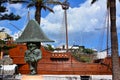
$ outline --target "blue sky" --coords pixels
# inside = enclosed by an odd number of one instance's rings
[[[106,27],[105,23],[106,15],[106,0],[100,0],[91,6],[90,4],[91,0],[68,0],[70,4],[70,6],[68,10],[67,9],[68,26],[69,38],[68,36],[69,42],[69,46],[74,45],[83,45],[87,48],[91,48],[99,50],[105,49],[106,45]],[[54,14],[47,11],[42,10],[41,26],[40,24],[40,26],[48,37],[56,42],[50,44],[56,47],[63,45],[65,45],[65,36],[64,17],[64,13],[60,5],[57,5],[53,7],[54,12],[55,12]],[[28,21],[27,19],[27,15],[28,11],[25,4],[6,4],[8,9],[8,13],[11,12],[15,12],[13,13],[21,15],[22,18],[20,20],[16,21],[11,21],[3,20],[5,21],[0,21],[0,28],[6,27],[6,32],[10,34],[15,38],[16,38],[16,36],[20,35],[21,32],[12,25],[10,23],[14,24],[16,26],[23,31]],[[118,0],[117,1],[117,23],[118,35],[120,34],[120,9],[120,3],[118,3]],[[34,19],[34,14],[35,10],[34,8],[30,8],[30,18],[33,19]]]

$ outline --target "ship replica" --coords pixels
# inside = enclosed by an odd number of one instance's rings
[[[72,54],[72,53],[68,51],[66,52],[55,52],[46,50],[44,46],[41,45],[40,49],[42,52],[42,59],[38,61],[37,68],[37,73],[40,74],[57,74],[62,75],[66,74],[71,75],[111,75],[112,73],[111,57],[107,57],[103,59],[99,59],[93,60],[94,61],[87,63],[89,62],[81,62],[76,59]],[[26,42],[32,41],[49,42],[53,42],[53,40],[51,40],[48,38],[47,37],[39,26],[39,24],[34,20],[30,20],[28,23],[28,24],[20,37],[16,40],[17,44],[16,47],[9,50],[9,54],[12,59],[14,64],[17,64],[18,68],[18,72],[22,74],[29,74],[30,72],[29,65],[26,63],[24,58],[25,52],[27,49],[25,41]]]

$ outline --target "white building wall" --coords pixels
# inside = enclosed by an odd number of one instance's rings
[[[107,57],[107,52],[105,51],[101,52],[98,52],[97,55],[97,59],[103,59]]]
[[[81,80],[81,76],[80,78],[81,75],[43,75],[43,79],[46,80]],[[87,75],[91,77],[90,78],[89,80],[112,80],[112,75]],[[83,76],[83,75],[82,74],[82,76]]]

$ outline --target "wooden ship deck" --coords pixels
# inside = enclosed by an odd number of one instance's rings
[[[69,53],[54,53],[50,51],[45,50],[44,47],[41,47],[42,53],[42,58],[38,63],[37,70],[38,74],[49,74],[53,75],[57,74],[62,75],[60,74],[73,75],[111,75],[112,73],[111,68],[112,70],[111,63],[111,59],[112,58],[108,57],[104,59],[100,62],[85,63],[77,61],[71,54],[71,53],[67,52]],[[13,64],[17,64],[18,65],[18,69],[19,73],[24,74],[29,74],[29,69],[28,65],[24,60],[24,53],[26,49],[27,49],[25,45],[21,44],[18,44],[20,45],[16,45],[18,46],[14,48],[9,51],[10,56],[13,60]]]

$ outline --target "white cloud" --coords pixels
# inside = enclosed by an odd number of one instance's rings
[[[95,46],[97,46],[96,40],[99,36],[96,34],[100,34],[100,31],[96,31],[96,29],[101,28],[102,30],[104,26],[105,28],[106,5],[106,0],[100,0],[96,2],[96,3],[92,5],[90,4],[91,0],[85,0],[87,1],[81,4],[80,3],[78,7],[70,7],[67,11],[68,25],[69,39],[69,43],[72,44],[76,43],[77,44],[93,45],[94,42],[96,44]],[[65,32],[64,21],[63,16],[64,18],[64,12],[61,7],[62,6],[55,6],[53,9],[55,13],[49,13],[46,17],[42,18],[41,19],[41,26],[44,31],[48,36],[51,39],[55,40],[55,44],[61,44],[65,43],[65,39],[62,38],[65,38]],[[120,7],[120,2],[119,4],[117,0],[117,26],[120,27],[120,22],[119,24],[120,18],[120,11],[118,7]],[[18,13],[22,15],[27,13],[24,13],[26,9],[25,8],[21,11],[22,6],[17,7],[13,5],[9,6],[15,8],[18,12]],[[34,12],[36,10],[32,9],[30,10],[31,18],[33,18]],[[19,12],[20,11],[22,12]]]
[[[79,7],[75,7],[71,8],[71,6],[67,11],[68,25],[69,39],[70,41],[68,42],[72,44],[74,40],[75,41],[78,41],[80,44],[80,40],[81,34],[87,34],[89,35],[88,39],[91,35],[88,34],[91,32],[96,32],[95,29],[97,28],[101,28],[105,27],[104,25],[106,13],[105,14],[106,10],[106,0],[101,0],[92,5],[90,3],[91,0],[86,0],[86,2],[82,4],[81,3]],[[60,42],[61,40],[61,35],[64,35],[65,38],[65,28],[63,28],[64,24],[63,26],[64,19],[63,21],[64,12],[61,7],[62,6],[56,6],[52,9],[56,12],[53,14],[54,13],[50,13],[44,18],[42,18],[41,22],[41,26],[46,33],[52,38],[54,37],[54,38],[59,41],[56,42]],[[63,32],[62,33],[62,34],[59,33]],[[84,38],[86,37],[85,35]]]
[[[84,29],[84,31],[93,31],[94,27],[102,27],[99,25],[103,24],[103,22],[105,15],[105,0],[100,1],[102,2],[97,2],[96,4],[90,5],[90,0],[86,1],[85,3],[81,4],[81,6],[80,7],[70,8],[69,9],[67,12],[68,22],[68,28],[69,32],[73,32],[80,31]],[[44,26],[45,30],[48,31],[54,32],[58,32],[55,27],[56,26],[57,28],[63,26],[62,24],[64,13],[61,7],[62,6],[56,6],[52,9],[55,11],[55,14],[51,13],[48,13],[50,14],[45,17],[47,18],[42,19],[42,23],[41,21],[42,25],[45,25],[47,26]],[[47,22],[47,23],[46,23],[44,23],[45,19]],[[49,24],[49,25],[46,24],[48,23]]]
[[[23,4],[18,4],[20,3],[16,4],[10,4],[8,3],[6,4],[8,12],[7,13],[15,12],[13,13],[21,16],[21,17],[25,16],[25,15],[27,11],[27,9],[25,5],[23,8]]]
[[[22,8],[22,4],[9,4],[8,2],[7,6],[10,8],[15,8],[17,11],[17,9],[21,9]]]

